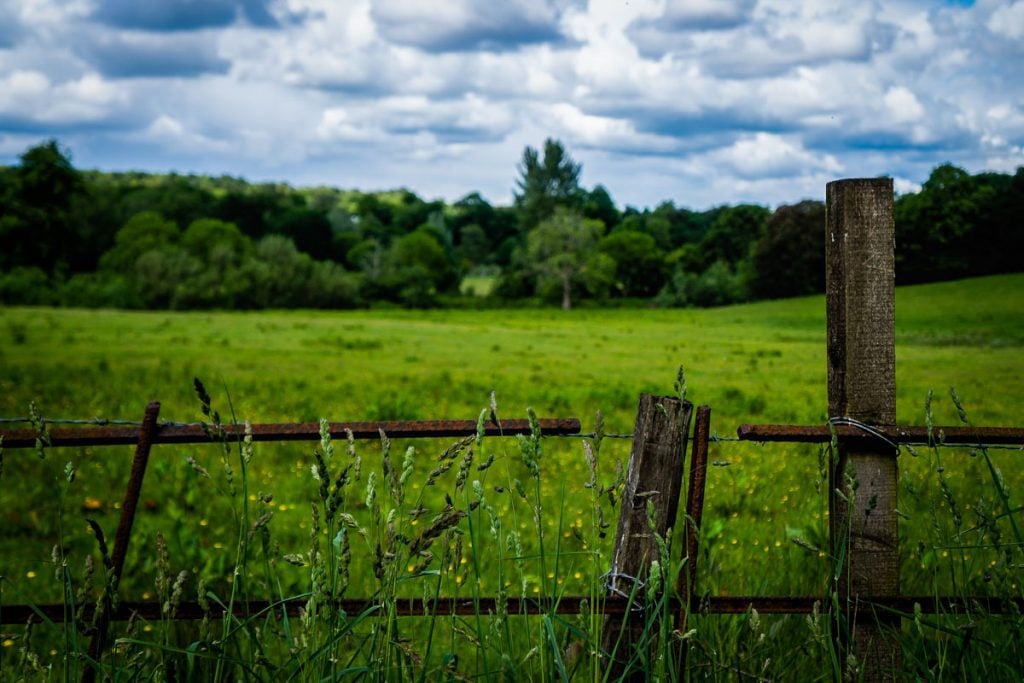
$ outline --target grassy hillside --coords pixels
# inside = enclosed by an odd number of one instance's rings
[[[530,405],[543,417],[579,415],[589,431],[600,408],[609,433],[629,433],[639,392],[670,393],[677,366],[685,365],[691,400],[713,406],[713,430],[728,437],[740,422],[822,423],[826,417],[824,302],[820,296],[707,310],[549,310],[404,312],[140,313],[29,308],[0,309],[0,417],[25,416],[32,400],[45,417],[139,418],[148,399],[162,400],[162,419],[192,421],[200,418],[191,378],[202,377],[220,410],[254,422],[424,418],[476,418],[493,389],[503,417],[521,417]],[[898,421],[922,425],[926,392],[935,388],[936,424],[958,422],[946,390],[955,385],[976,425],[1024,424],[1024,274],[903,288],[897,294],[897,357]],[[824,545],[827,525],[822,455],[817,449],[724,443],[713,445],[706,511],[707,588],[717,593],[818,593],[824,587],[825,560],[805,545]],[[5,453],[1,501],[0,574],[9,578],[0,597],[5,602],[57,600],[49,557],[61,523],[68,548],[82,555],[95,546],[80,519],[93,516],[112,534],[127,472],[129,449],[61,449],[40,460],[24,450]],[[174,564],[207,576],[215,587],[230,566],[234,524],[216,447],[159,447],[152,460],[125,591],[136,597],[151,590],[155,533],[167,534]],[[955,573],[938,578],[932,568],[942,551],[932,539],[943,469],[961,500],[978,505],[991,475],[980,458],[945,454],[941,470],[934,455],[901,455],[904,587],[929,591],[940,581],[962,582],[991,560],[988,549],[974,554]],[[570,593],[586,589],[594,577],[578,558],[598,550],[606,559],[610,540],[575,536],[593,513],[580,439],[545,440],[539,494],[545,502],[545,543],[557,543],[566,563],[548,578]],[[272,491],[273,534],[279,554],[301,552],[308,540],[309,503],[318,486],[310,477],[311,444],[259,445],[250,473],[250,499]],[[514,442],[491,440],[492,469],[472,472],[510,528],[527,528],[530,511],[516,505],[515,480],[529,481]],[[426,475],[447,443],[418,443],[412,487],[417,502],[439,510],[443,491],[424,486]],[[607,484],[628,454],[628,440],[606,440],[598,480]],[[993,451],[992,459],[1014,491],[1023,480],[1018,454]],[[478,589],[488,595],[503,578],[498,564],[480,570]],[[529,562],[517,569],[525,587],[539,590],[546,576]],[[282,565],[280,579],[285,587],[302,585],[304,570]],[[364,591],[372,582],[367,564],[353,574],[353,595]],[[379,444],[360,444],[360,453],[376,468]],[[369,512],[353,497],[350,511],[364,524]],[[74,484],[62,483],[67,461],[79,469]],[[187,456],[214,474],[211,481],[198,477]],[[536,541],[524,543],[529,554],[540,551]],[[458,501],[471,494],[449,488]],[[393,451],[399,459],[407,444],[396,444]]]
[[[713,405],[720,430],[743,420],[819,422],[826,416],[824,303],[821,296],[704,310],[552,310],[387,312],[153,313],[21,308],[0,310],[0,416],[23,416],[31,399],[49,416],[135,418],[149,399],[160,398],[167,419],[190,420],[197,414],[190,387],[193,375],[231,392],[238,413],[254,420],[287,420],[440,417],[473,417],[492,389],[507,411],[519,413],[529,404],[541,413],[589,416],[600,407],[620,430],[628,430],[637,392],[669,390],[677,365],[686,366],[692,398]],[[900,422],[921,421],[921,402],[927,389],[956,386],[972,407],[978,422],[1003,423],[1017,419],[1016,404],[1024,392],[1018,357],[1024,338],[1024,275],[1012,275],[899,289],[897,298],[898,410]]]

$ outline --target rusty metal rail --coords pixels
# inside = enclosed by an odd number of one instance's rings
[[[876,441],[881,436],[896,444],[925,444],[930,442],[929,431],[926,427],[871,426],[879,435],[868,433],[854,426],[838,425],[831,428],[827,426],[806,426],[767,424],[741,424],[736,431],[741,441],[765,442],[826,443],[831,440],[833,430],[840,440]],[[949,445],[954,444],[969,446],[986,444],[997,445],[1024,445],[1024,428],[953,426],[936,426],[931,429],[931,440]]]
[[[459,437],[476,434],[477,422],[472,420],[422,420],[408,421],[330,422],[331,438],[345,439],[349,429],[355,439],[378,439],[382,429],[390,439]],[[139,432],[137,427],[114,426],[89,428],[56,428],[48,431],[50,447],[62,447],[130,445],[137,443]],[[253,441],[311,441],[320,439],[320,424],[311,423],[252,424]],[[166,424],[157,426],[151,444],[182,444],[209,443],[216,440],[200,425],[181,425]],[[571,435],[580,433],[580,421],[576,418],[549,418],[539,420],[542,433],[546,435]],[[4,449],[34,448],[38,434],[33,428],[1,431]],[[531,428],[528,420],[520,419],[486,423],[485,433],[489,436],[529,434]],[[223,425],[224,433],[229,438],[241,438],[244,430],[243,425]]]

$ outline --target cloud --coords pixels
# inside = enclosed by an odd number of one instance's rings
[[[499,140],[511,130],[515,122],[507,108],[471,94],[457,100],[433,101],[423,96],[399,96],[343,107],[330,107],[324,111],[316,130],[317,137],[322,140],[369,143],[385,142],[396,136],[411,137],[428,135],[437,143],[448,144]]]
[[[643,55],[657,59],[665,55],[699,64],[703,71],[716,77],[748,79],[777,76],[799,66],[808,66],[838,61],[867,61],[875,54],[889,49],[897,34],[897,27],[873,14],[868,6],[852,5],[826,12],[814,11],[815,5],[796,3],[755,8],[749,3],[720,6],[732,19],[713,26],[716,30],[707,30],[708,26],[677,20],[642,19],[635,22],[627,32]],[[701,7],[695,6],[685,11],[698,11]]]
[[[199,152],[205,154],[213,152],[229,153],[231,149],[230,141],[211,137],[192,129],[175,117],[167,114],[161,114],[155,119],[140,133],[136,137],[141,141],[158,144],[165,147],[174,149],[176,154]]]
[[[723,166],[737,176],[747,180],[803,175],[820,172],[839,173],[844,169],[837,159],[831,155],[821,155],[808,150],[800,142],[789,137],[764,132],[741,137],[728,147],[710,152],[697,162]]]
[[[229,26],[241,17],[256,26],[276,26],[277,22],[269,10],[264,0],[100,0],[92,16],[101,23],[120,28],[153,31],[187,31],[204,28]]]
[[[564,139],[571,145],[594,148],[610,151],[644,154],[664,154],[676,151],[681,147],[674,137],[645,133],[637,130],[633,123],[627,119],[587,114],[572,104],[558,103],[546,109],[547,119],[557,131],[558,136]]]
[[[218,54],[215,36],[205,31],[188,33],[154,34],[121,31],[107,34],[84,43],[79,49],[81,56],[92,66],[106,76],[116,78],[149,77],[188,77],[208,73],[225,73],[230,67],[230,62]]]
[[[1018,0],[1012,4],[1000,6],[993,11],[987,23],[988,29],[993,33],[1009,40],[1020,41],[1024,38],[1024,0]]]
[[[713,30],[731,28],[741,25],[749,21],[757,0],[667,0],[663,14],[654,23],[675,30]]]
[[[107,121],[125,101],[123,94],[117,88],[94,73],[87,74],[78,79],[53,84],[45,74],[35,71],[16,71],[4,77],[0,77],[0,127],[15,125],[23,129],[43,129],[47,126],[56,126],[62,128],[75,125],[90,126]]]
[[[10,47],[15,45],[24,30],[13,7],[6,4],[0,4],[0,49]]]
[[[1024,83],[1018,75],[1024,54],[1024,0],[983,0],[968,6],[911,0],[893,2],[718,0],[449,0],[434,4],[404,0],[36,0],[0,0],[0,141],[56,136],[77,151],[76,163],[229,173],[264,179],[377,188],[400,186],[455,198],[474,190],[508,202],[522,148],[556,136],[584,166],[584,183],[604,183],[620,204],[651,205],[668,198],[697,208],[720,202],[751,201],[772,204],[820,195],[826,181],[838,175],[890,175],[910,189],[940,163],[948,160],[971,170],[1012,170],[1024,163]]]
[[[403,0],[379,0],[372,4],[371,15],[382,37],[397,44],[415,47],[432,52],[484,50],[489,51],[513,50],[523,45],[558,42],[563,39],[558,25],[560,8],[547,0],[503,0],[497,3],[486,0],[451,0],[441,3],[422,3]]]

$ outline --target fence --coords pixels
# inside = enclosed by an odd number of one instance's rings
[[[631,629],[632,580],[644,578],[648,561],[656,556],[648,529],[646,501],[655,503],[657,531],[664,535],[676,517],[683,471],[692,405],[674,398],[643,395],[640,399],[612,566],[609,570],[609,594],[600,609],[612,620],[605,632],[607,640],[618,641],[620,629]],[[48,447],[136,445],[112,554],[115,575],[122,574],[140,494],[153,445],[209,443],[218,438],[202,426],[158,422],[159,403],[151,403],[140,426],[63,427],[45,430],[25,429],[3,431],[4,448],[31,449],[44,437]],[[752,608],[763,614],[810,613],[816,604],[829,604],[825,596],[701,596],[698,559],[710,434],[711,408],[700,406],[693,424],[685,514],[688,521],[684,542],[686,565],[677,585],[676,628],[684,627],[690,608],[713,614],[740,614]],[[1024,429],[1013,428],[868,426],[847,424],[810,426],[744,424],[738,427],[738,440],[766,443],[826,443],[835,439],[847,449],[929,443],[941,431],[945,444],[982,445],[1024,445]],[[985,597],[950,597],[861,594],[843,596],[845,611],[886,616],[894,613],[931,612],[969,606],[997,613],[1007,607],[1004,600]],[[335,438],[376,439],[382,430],[392,437],[405,439],[472,436],[477,433],[477,423],[470,421],[382,422],[331,423],[330,432]],[[400,616],[422,615],[426,607],[453,614],[496,611],[497,597],[475,599],[402,599],[396,606]],[[525,598],[506,597],[509,614],[578,613],[586,596],[561,596],[553,606],[550,597]],[[255,442],[320,440],[320,425],[306,424],[252,424],[250,432]],[[63,604],[35,605],[20,604],[0,607],[0,623],[23,623],[32,619],[61,622],[67,615]],[[125,621],[133,616],[151,620],[162,618],[161,602],[123,600],[104,619]],[[250,601],[233,606],[235,616],[270,611],[297,615],[306,599]],[[580,421],[574,418],[540,419],[541,432],[550,436],[580,434]],[[529,434],[532,426],[525,419],[486,424],[485,433],[490,436]],[[198,602],[182,602],[175,613],[175,620],[198,620],[209,614]],[[338,603],[349,614],[364,613],[374,601],[351,597]],[[89,654],[98,662],[103,650],[102,638],[96,638]],[[225,426],[228,438],[242,438],[241,426]],[[81,617],[91,621],[95,607],[89,605]],[[676,487],[665,492],[665,483]]]
[[[840,615],[856,626],[859,638],[852,644],[869,680],[884,679],[900,666],[898,647],[889,639],[903,612],[945,610],[968,602],[996,612],[1007,607],[1005,601],[985,598],[900,595],[895,505],[897,474],[895,456],[899,443],[930,443],[941,430],[945,444],[1024,445],[1024,429],[968,427],[895,427],[895,369],[892,187],[891,180],[848,180],[827,185],[827,272],[829,425],[740,425],[737,438],[754,442],[837,443],[830,473],[830,522],[831,554],[843,558],[842,575],[837,585]],[[752,607],[763,613],[809,613],[825,596],[700,596],[699,546],[703,515],[711,410],[704,405],[697,409],[689,445],[693,406],[680,398],[640,396],[629,463],[603,611],[609,620],[608,638],[630,638],[633,585],[645,577],[649,562],[658,556],[648,527],[651,504],[657,534],[665,534],[676,518],[683,480],[684,453],[691,449],[686,497],[685,570],[677,584],[676,626],[684,626],[691,606],[713,614],[741,613]],[[49,447],[137,444],[112,554],[115,575],[121,575],[152,445],[211,442],[213,435],[202,425],[159,424],[159,403],[149,405],[139,428],[125,425],[53,428],[44,434]],[[469,421],[331,423],[332,437],[377,438],[382,431],[392,438],[462,437],[477,434],[477,423]],[[399,614],[421,614],[427,605],[457,614],[495,608],[496,597],[472,600],[413,598],[399,602]],[[530,599],[507,598],[510,613],[579,612],[583,596],[542,596]],[[256,424],[250,427],[253,441],[319,440],[321,427],[315,424]],[[22,623],[31,618],[64,619],[63,605],[4,605],[0,611],[0,623]],[[162,613],[159,602],[124,601],[101,619],[156,618]],[[4,449],[35,448],[43,434],[39,428],[3,431]],[[580,434],[580,422],[574,417],[540,420],[541,433],[548,435]],[[494,437],[531,433],[529,421],[487,422],[485,433]],[[267,601],[234,606],[239,613],[273,609],[295,614],[305,601]],[[196,603],[182,603],[175,619],[200,619],[206,612]],[[105,621],[90,645],[90,656],[98,662],[104,648]],[[858,496],[876,501],[870,511],[852,509],[847,503],[856,487]],[[361,612],[372,600],[347,598],[341,605],[348,613]],[[241,439],[241,426],[226,426],[222,437]],[[95,668],[86,668],[87,678],[95,675]]]

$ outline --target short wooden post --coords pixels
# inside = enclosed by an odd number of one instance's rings
[[[651,562],[658,559],[659,553],[654,533],[668,540],[671,527],[675,524],[681,489],[688,430],[693,407],[691,403],[674,398],[641,394],[639,402],[619,520],[611,569],[608,575],[608,588],[615,595],[635,595],[638,608],[644,604],[645,596],[642,587],[648,579]],[[634,652],[634,645],[643,627],[643,614],[638,614],[633,618],[607,617],[602,649],[612,656],[608,663],[612,680],[644,678],[643,670],[630,670],[628,663]],[[648,514],[648,502],[653,506],[654,528],[653,533]]]
[[[827,184],[826,269],[827,341],[829,417],[847,418],[873,425],[895,424],[894,245],[893,189],[891,178],[838,180]],[[882,444],[846,447],[841,443],[834,466],[830,502],[830,533],[834,556],[842,562],[837,587],[843,607],[848,610],[852,653],[869,681],[893,679],[901,666],[898,643],[890,637],[900,622],[857,603],[858,597],[897,596],[899,589],[899,566],[896,506],[898,469],[892,446]]]

